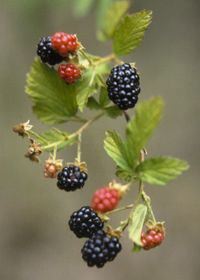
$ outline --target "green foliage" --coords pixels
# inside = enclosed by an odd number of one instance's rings
[[[189,166],[188,166],[187,162],[175,158],[169,157],[160,157],[156,158],[152,158],[148,159],[143,162],[136,168],[136,172],[138,172],[138,174],[139,178],[145,182],[152,184],[159,185],[164,185],[170,181],[174,179],[184,171],[188,169]]]
[[[99,39],[103,40],[103,41],[107,39],[112,38],[117,25],[122,17],[128,9],[129,7],[129,2],[127,1],[117,1],[113,3],[110,6],[107,10],[103,20],[102,19],[101,29],[98,34]]]
[[[33,102],[33,111],[42,122],[49,124],[53,124],[60,123],[68,121],[71,117],[76,115],[78,107],[76,100],[76,94],[75,87],[72,85],[66,86],[66,83],[60,79],[55,70],[41,63],[39,59],[35,59],[32,66],[27,78],[25,91],[31,98]]]
[[[77,90],[77,103],[80,110],[81,111],[83,111],[84,107],[87,105],[89,97],[97,92],[102,85],[103,83],[104,77],[108,72],[108,65],[106,64],[100,64],[98,65],[89,67],[85,72],[81,80],[77,82],[75,86],[74,85],[76,92]]]
[[[74,14],[79,17],[82,17],[87,15],[91,8],[94,3],[94,0],[74,0],[72,1],[73,5]]]
[[[108,132],[104,144],[105,149],[108,154],[115,162],[117,166],[117,170],[116,175],[122,179],[129,181],[136,176],[135,169],[139,161],[140,153],[141,149],[146,145],[153,131],[158,124],[161,117],[163,105],[163,101],[160,97],[156,97],[149,100],[141,102],[136,109],[135,115],[130,121],[127,125],[126,134],[126,138],[123,142],[120,136],[115,132]],[[123,160],[123,165],[122,162],[122,158]]]
[[[87,105],[88,108],[92,110],[101,110],[105,112],[105,114],[111,118],[115,118],[121,115],[122,115],[122,111],[115,105],[110,105],[109,107],[110,100],[108,97],[107,89],[104,87],[101,88],[99,95],[99,100],[97,101],[94,97],[90,97],[88,100]]]
[[[143,204],[138,204],[131,214],[129,218],[130,222],[129,223],[129,229],[128,227],[129,234],[129,238],[137,245],[142,245],[141,240],[141,235],[142,231],[145,221],[147,213],[147,206],[146,206]]]
[[[150,11],[145,10],[134,14],[125,16],[117,26],[113,36],[113,45],[114,51],[118,56],[126,55],[133,51],[139,45],[142,40],[143,39],[145,30],[147,29],[151,22],[152,18],[152,12]]]
[[[56,145],[57,149],[61,149],[67,146],[70,146],[77,142],[78,140],[77,136],[72,136],[70,135],[66,132],[61,131],[55,128],[52,129],[42,134],[38,135],[36,135],[34,134],[35,139],[37,139],[38,143],[40,143],[42,150],[52,151]]]
[[[161,97],[155,97],[145,101],[144,101],[137,105],[136,109],[135,110],[135,115],[130,121],[127,126],[126,132],[127,140],[127,148],[129,151],[131,155],[131,157],[133,161],[132,165],[134,166],[138,161],[141,149],[143,149],[146,145],[155,128],[156,128],[160,121],[162,115],[163,107],[163,101]]]
[[[110,131],[106,132],[106,137],[104,143],[104,147],[109,156],[116,162],[117,166],[119,166],[122,170],[126,170],[130,172],[132,172],[130,165],[129,167],[128,157],[127,153],[126,148],[123,142],[119,136],[117,132],[113,131]]]

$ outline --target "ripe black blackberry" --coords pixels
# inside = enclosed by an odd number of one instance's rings
[[[121,245],[118,239],[118,238],[111,236],[107,235],[103,230],[100,230],[94,234],[91,238],[86,241],[81,251],[83,260],[87,262],[88,266],[96,266],[99,268],[103,267],[106,262],[114,260],[114,259],[121,250]]]
[[[131,65],[127,63],[124,64],[120,65],[119,65],[113,68],[106,82],[108,91],[109,98],[122,110],[126,110],[134,107],[138,100],[138,95],[140,92],[140,79],[136,69],[131,67]]]
[[[80,170],[80,167],[75,165],[71,165],[63,168],[61,172],[58,173],[57,180],[58,178],[57,184],[58,188],[59,188],[68,192],[69,191],[74,191],[83,187],[88,176],[86,172]]]
[[[43,63],[47,63],[51,65],[54,65],[59,63],[63,61],[63,57],[61,56],[56,52],[54,50],[52,47],[51,38],[50,36],[46,37],[42,37],[39,42],[37,48],[37,55],[40,56],[41,59]]]
[[[85,206],[80,209],[72,214],[68,223],[70,228],[75,234],[78,238],[87,237],[91,237],[94,233],[103,228],[103,223],[95,211],[93,211],[89,206]]]

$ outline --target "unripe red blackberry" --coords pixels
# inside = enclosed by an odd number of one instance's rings
[[[94,233],[103,228],[103,224],[104,225],[100,218],[95,211],[93,211],[89,206],[85,206],[80,209],[72,214],[68,223],[71,230],[72,231],[73,231],[78,238],[87,237],[91,237]]]
[[[157,228],[153,228],[148,230],[144,233],[143,231],[141,238],[142,244],[143,244],[143,248],[144,250],[148,250],[153,248],[161,244],[165,237],[165,234],[163,229]]]
[[[68,64],[63,64],[59,65],[58,72],[59,76],[66,82],[69,84],[71,84],[77,81],[81,76],[81,72],[79,68],[74,64],[70,63],[66,63]]]
[[[64,167],[61,172],[58,173],[57,180],[58,178],[57,184],[58,188],[59,188],[68,192],[69,191],[74,191],[83,187],[88,176],[86,172],[81,170],[79,166],[74,165],[71,165]]]
[[[140,80],[136,68],[131,67],[131,65],[127,63],[123,63],[125,64],[119,65],[117,66],[112,69],[110,75],[106,81],[107,85],[108,93],[109,97],[120,109],[125,110],[129,109],[134,107],[138,100],[138,95],[140,92]]]
[[[116,208],[118,204],[121,197],[120,191],[114,188],[108,187],[105,187],[98,189],[94,194],[92,198],[91,205],[91,206],[94,210],[98,212],[103,213],[110,211]]]
[[[121,245],[118,238],[116,237],[110,236],[106,234],[103,230],[99,230],[99,231],[93,234],[91,238],[86,241],[81,251],[83,260],[87,262],[87,265],[91,267],[94,266],[100,268],[104,266],[106,262],[111,261],[113,261],[117,255],[121,250]]]
[[[58,54],[52,47],[51,38],[50,36],[46,37],[42,37],[39,42],[37,48],[37,55],[40,56],[41,59],[43,63],[47,63],[50,65],[54,65],[59,63],[63,61],[63,57]]]
[[[74,54],[78,50],[79,46],[78,40],[75,34],[69,34],[62,32],[56,32],[51,38],[52,45],[55,50],[62,56],[64,57],[68,56],[69,53]]]

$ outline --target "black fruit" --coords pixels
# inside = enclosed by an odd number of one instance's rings
[[[54,65],[59,63],[63,61],[63,57],[61,56],[53,50],[51,41],[51,37],[49,36],[47,37],[43,37],[41,38],[39,43],[38,44],[37,51],[37,55],[40,56],[41,59],[43,63],[47,63],[51,65]]]
[[[131,65],[127,63],[121,65],[119,65],[113,68],[106,82],[108,91],[109,98],[122,110],[126,110],[134,107],[138,100],[138,95],[140,92],[140,81],[139,76],[136,69],[131,67]]]
[[[86,172],[80,170],[80,167],[75,165],[71,165],[63,168],[61,172],[58,173],[57,180],[58,178],[57,184],[58,188],[59,188],[66,191],[74,191],[83,187],[88,176]]]
[[[87,237],[91,237],[94,233],[103,228],[103,223],[97,214],[97,213],[92,210],[89,206],[84,206],[86,207],[83,207],[79,210],[74,212],[71,216],[69,222],[69,226],[72,231],[73,231],[78,238]]]
[[[118,238],[111,236],[107,235],[103,230],[100,230],[94,234],[91,238],[86,241],[81,251],[82,253],[82,258],[87,262],[88,266],[97,266],[98,268],[103,267],[106,262],[114,260],[114,259],[121,250],[121,245],[118,239]]]

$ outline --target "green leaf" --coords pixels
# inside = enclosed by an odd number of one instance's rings
[[[35,59],[32,66],[27,78],[25,91],[31,98],[33,102],[33,111],[42,122],[49,124],[53,124],[65,122],[69,120],[73,116],[77,113],[76,93],[75,86],[68,85],[60,79],[55,70],[41,63],[39,59]]]
[[[136,208],[133,211],[130,216],[130,221],[128,230],[129,234],[129,238],[135,243],[140,246],[141,244],[142,246],[141,239],[141,235],[147,213],[147,206],[146,206],[143,204],[138,204]]]
[[[105,16],[106,12],[108,8],[115,0],[102,0],[100,1],[96,1],[97,3],[97,9],[96,7],[97,13],[97,25],[98,29],[102,26]]]
[[[88,102],[88,98],[97,92],[97,91],[103,84],[102,79],[103,81],[103,76],[107,74],[108,72],[108,65],[106,64],[100,64],[94,67],[90,67],[84,74],[82,78],[77,84],[77,101],[80,111],[83,111],[84,107],[86,106]]]
[[[73,0],[73,7],[75,15],[79,17],[83,17],[83,16],[87,15],[90,10],[92,5],[95,2],[92,0]]]
[[[149,100],[141,102],[136,108],[135,116],[131,119],[127,126],[126,132],[127,138],[127,150],[129,151],[130,161],[132,158],[132,165],[134,166],[137,162],[140,154],[140,150],[145,147],[146,144],[152,134],[154,130],[157,126],[161,118],[163,109],[163,100],[159,97],[154,97]]]
[[[73,145],[74,143],[78,141],[78,140],[77,136],[71,136],[66,132],[61,131],[55,128],[52,129],[42,134],[38,135],[38,136],[34,134],[34,136],[41,145],[42,150],[46,150],[51,151],[53,150],[56,145],[57,147],[57,149],[61,149],[67,146]]]
[[[134,174],[133,175],[133,171],[129,170],[124,170],[118,166],[117,165],[116,172],[116,176],[121,179],[125,181],[125,182],[129,182],[131,181]]]
[[[114,118],[115,118],[122,115],[122,110],[120,110],[117,106],[113,105],[115,106],[109,106],[111,107],[104,108],[104,110],[109,117]]]
[[[110,102],[110,100],[108,96],[108,92],[106,88],[104,87],[103,87],[100,92],[99,97],[99,103],[102,108],[103,108],[109,104]]]
[[[131,172],[130,166],[128,164],[126,152],[124,145],[124,144],[118,134],[114,131],[107,131],[106,133],[106,137],[104,141],[104,147],[107,153],[116,163],[116,164],[124,170]]]
[[[94,97],[90,97],[88,98],[87,107],[91,110],[97,110],[101,109],[101,107]]]
[[[136,244],[134,244],[132,252],[133,251],[135,253],[137,253],[141,251],[142,248],[143,247]]]
[[[98,34],[98,38],[103,41],[112,37],[117,25],[124,14],[125,14],[129,7],[129,2],[127,1],[117,1],[113,3],[112,3],[108,9],[107,10],[101,25],[101,29]]]
[[[116,54],[120,56],[128,54],[134,50],[139,45],[142,40],[144,36],[145,30],[147,29],[151,22],[152,18],[152,12],[147,10],[145,10],[134,14],[125,16],[120,22],[117,27],[114,33],[113,39],[113,43],[114,51]]]
[[[169,157],[159,157],[157,158],[152,158],[148,159],[143,162],[136,168],[136,172],[138,173],[140,179],[150,184],[160,185],[164,185],[170,181],[174,179],[184,171],[188,169],[189,167],[187,162],[175,158]]]

